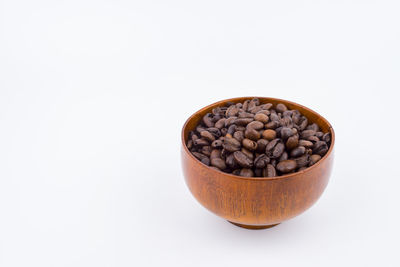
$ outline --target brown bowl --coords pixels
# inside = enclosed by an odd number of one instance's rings
[[[191,116],[184,124],[181,137],[182,143],[181,155],[183,171],[186,183],[194,197],[207,209],[219,216],[238,226],[253,229],[262,229],[271,227],[296,216],[303,212],[313,205],[321,195],[326,187],[330,176],[334,157],[333,151],[335,140],[335,135],[332,127],[329,122],[317,113],[299,104],[282,99],[258,97],[261,103],[283,103],[290,109],[297,109],[308,118],[310,123],[316,122],[324,132],[330,131],[331,137],[331,144],[328,151],[324,157],[314,165],[304,170],[298,172],[276,177],[242,177],[226,173],[210,168],[195,158],[187,148],[186,143],[190,131],[194,130],[204,115],[216,107],[224,105],[228,102],[241,102],[255,97],[241,97],[219,101],[203,108]]]

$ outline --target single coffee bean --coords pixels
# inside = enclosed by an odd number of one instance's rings
[[[295,148],[299,145],[299,142],[298,135],[294,135],[290,137],[289,137],[286,142],[286,148],[289,150],[291,150]]]
[[[302,140],[299,140],[298,144],[299,146],[303,146],[307,148],[311,148],[313,145],[314,144],[310,141],[301,139]]]
[[[287,152],[285,152],[287,151],[283,152],[281,156],[280,156],[278,160],[279,162],[282,161],[287,160],[289,157]]]
[[[284,144],[279,142],[280,143],[277,143],[272,152],[272,157],[275,158],[279,158],[283,153],[285,148]]]
[[[239,174],[239,175],[245,177],[254,177],[254,173],[252,169],[246,168],[242,168]]]
[[[265,149],[267,144],[268,144],[268,141],[265,139],[260,139],[258,140],[257,141],[257,147],[256,151],[259,153],[265,153]]]
[[[248,106],[250,102],[250,100],[245,100],[243,103],[242,109],[245,111],[249,110],[248,109]]]
[[[201,161],[203,158],[207,158],[208,157],[202,154],[203,153],[196,152],[192,152],[192,153],[195,157]]]
[[[298,157],[302,155],[306,152],[306,148],[302,146],[300,146],[296,148],[291,151],[290,154],[291,157]]]
[[[271,103],[265,103],[267,104],[263,104],[259,106],[262,107],[263,110],[268,110],[274,105]]]
[[[230,152],[234,152],[240,150],[241,146],[241,143],[237,140],[233,138],[226,138],[224,139],[223,148]]]
[[[257,113],[254,117],[255,120],[260,122],[263,123],[263,124],[261,128],[263,128],[265,123],[267,123],[269,119],[269,117],[265,114],[261,113]]]
[[[275,129],[279,126],[279,122],[275,121],[272,121],[268,122],[266,125],[265,123],[265,128],[268,129]]]
[[[227,156],[225,161],[227,166],[232,169],[236,169],[238,166],[238,165],[235,160],[233,156],[233,154],[229,154],[231,155]]]
[[[262,177],[263,175],[263,169],[258,169],[257,167],[254,171],[254,176],[257,177]]]
[[[224,160],[220,158],[215,158],[211,159],[211,165],[218,168],[218,169],[222,170],[226,169],[226,164]]]
[[[258,141],[256,140],[260,139],[260,133],[256,130],[252,128],[247,128],[245,132],[245,137],[254,141]]]
[[[259,111],[255,114],[257,115],[258,114],[263,114],[267,116],[268,116],[271,114],[269,110],[263,109]],[[269,116],[268,118],[269,121]]]
[[[281,139],[277,138],[273,140],[268,143],[266,147],[266,152],[271,152],[275,147],[278,142],[280,142],[280,140]]]
[[[211,151],[210,158],[210,159],[217,158],[221,158],[221,150],[219,149],[214,149]]]
[[[201,161],[202,163],[208,166],[210,165],[210,159],[206,157],[207,158],[203,158]]]
[[[314,130],[316,132],[320,131],[319,130],[319,126],[315,123],[313,123],[309,125],[306,127],[306,130]]]
[[[307,126],[308,124],[308,119],[306,117],[302,116],[300,120],[300,122],[299,127],[302,132]]]
[[[234,169],[236,170],[232,171],[232,174],[235,175],[240,176],[240,173],[241,169]]]
[[[305,130],[301,132],[301,137],[302,139],[306,139],[310,137],[311,136],[315,136],[316,132],[313,130]]]
[[[236,120],[235,118],[234,124],[236,124],[238,126],[245,126],[255,120],[252,118],[237,118]]]
[[[221,132],[220,129],[219,129],[215,127],[210,127],[212,128],[207,128],[206,131],[210,132],[215,138],[219,138],[221,136]]]
[[[332,140],[331,139],[330,133],[325,133],[322,138],[322,140],[326,142],[327,143],[328,143]]]
[[[321,158],[321,156],[317,154],[314,154],[310,156],[310,159],[309,166],[311,166],[318,162]]]
[[[212,134],[208,131],[202,131],[200,134],[202,137],[211,142],[215,140],[215,138],[213,134]]]
[[[254,162],[254,166],[257,168],[261,169],[265,167],[270,161],[270,160],[265,154],[261,154],[255,158]]]
[[[252,151],[248,150],[247,149],[243,147],[241,150],[249,159],[253,161],[254,159],[254,155]]]
[[[273,177],[277,176],[277,174],[275,168],[272,164],[267,164],[267,165],[263,170],[263,177]]]
[[[306,155],[303,155],[294,159],[296,161],[297,167],[304,167],[308,165],[310,161],[310,156],[308,154],[304,154]]]
[[[287,173],[291,172],[296,169],[297,165],[296,161],[294,160],[284,160],[286,161],[282,161],[277,164],[277,170],[281,172],[282,173]]]
[[[193,146],[193,141],[192,140],[188,140],[187,144],[187,148],[190,150]],[[262,140],[264,139],[259,139]]]
[[[254,114],[246,112],[239,112],[239,113],[238,117],[241,118],[254,118],[255,116]]]
[[[256,106],[260,104],[260,103],[259,99],[255,98],[251,100],[250,101],[250,102],[248,106],[248,110],[250,111],[256,107]]]
[[[279,124],[284,127],[292,128],[294,124],[293,123],[291,118],[289,117],[285,117],[281,119],[280,118]]]
[[[276,111],[282,113],[287,110],[287,108],[284,104],[280,103],[278,105],[277,103],[276,110]]]
[[[250,122],[247,126],[247,129],[251,128],[257,130],[263,129],[264,128],[264,124],[262,122],[258,121],[254,121]]]
[[[276,131],[271,129],[268,129],[264,131],[262,135],[263,138],[269,141],[270,141],[276,138]]]
[[[212,115],[211,113],[207,113],[203,118],[203,120],[204,124],[208,127],[214,127],[214,124],[212,120]]]
[[[325,141],[318,141],[314,144],[313,153],[313,154],[317,154],[321,156],[325,155],[328,150],[328,146]]]
[[[243,139],[242,143],[243,147],[251,151],[255,151],[257,148],[257,143],[254,141],[246,138],[244,139]]]
[[[227,128],[222,128],[220,131],[222,136],[225,136],[227,133]]]
[[[209,145],[209,142],[206,140],[202,138],[200,138],[195,140],[194,139],[193,144],[196,146],[202,146]]]
[[[239,107],[238,107],[235,105],[231,105],[226,111],[226,117],[230,117],[235,116],[237,115],[239,111]]]
[[[320,141],[318,137],[314,136],[310,136],[306,139],[308,140],[314,143],[315,143],[319,141]]]
[[[234,138],[240,142],[242,142],[245,137],[244,136],[244,132],[242,131],[237,131],[233,134],[233,138]]]
[[[231,135],[233,135],[237,128],[237,126],[233,124],[229,126],[228,129],[227,133]]]
[[[207,156],[208,158],[211,154],[212,148],[210,147],[212,146],[203,146],[201,149],[201,153]]]
[[[270,118],[271,121],[274,121],[279,124],[280,118],[276,113],[271,113]]]
[[[280,130],[280,135],[283,140],[285,141],[290,137],[293,135],[292,129],[287,127],[282,127],[281,132]]]
[[[319,138],[320,139],[323,137],[324,133],[322,132],[316,132],[315,136]]]
[[[274,166],[276,169],[276,166],[278,162],[278,160],[276,159],[271,159],[270,162],[270,164]]]
[[[223,143],[223,141],[221,140],[216,140],[212,142],[211,145],[212,148],[221,148]]]
[[[244,153],[240,151],[237,151],[233,153],[233,156],[237,164],[244,168],[251,168],[253,163],[252,160],[247,157]]]

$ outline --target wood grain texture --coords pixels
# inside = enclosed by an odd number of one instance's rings
[[[254,177],[248,178],[233,175],[212,169],[197,160],[186,147],[186,142],[189,132],[195,128],[205,114],[215,107],[223,105],[227,102],[241,102],[254,97],[243,97],[220,101],[208,106],[197,112],[188,119],[182,129],[182,143],[181,154],[183,171],[186,183],[193,196],[206,208],[217,215],[239,226],[254,229],[267,228],[299,215],[315,203],[322,194],[328,183],[333,163],[333,151],[335,140],[335,134],[329,122],[317,113],[301,105],[288,101],[279,99],[258,97],[262,104],[267,103],[284,103],[289,109],[297,109],[308,118],[310,123],[316,122],[324,132],[329,131],[331,135],[331,145],[326,155],[314,165],[302,171],[278,177]]]

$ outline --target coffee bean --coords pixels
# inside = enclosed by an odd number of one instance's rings
[[[258,114],[263,114],[267,116],[268,116],[271,114],[269,110],[263,109],[259,111],[255,114],[257,115]],[[268,118],[269,121],[269,116]]]
[[[223,148],[230,152],[234,152],[240,150],[241,146],[241,143],[237,140],[233,138],[225,138],[223,145]]]
[[[324,133],[322,132],[316,132],[315,136],[319,138],[320,139],[323,137]]]
[[[275,113],[271,113],[270,118],[271,121],[274,121],[278,123],[279,125],[280,117]]]
[[[209,145],[209,142],[206,140],[202,138],[200,138],[195,140],[194,139],[193,144],[196,146],[202,146]]]
[[[254,114],[246,112],[239,112],[239,113],[238,117],[241,118],[254,118],[255,116]]]
[[[202,131],[200,134],[202,137],[211,142],[215,140],[214,134],[213,136],[209,131]]]
[[[250,100],[245,100],[243,103],[242,109],[245,111],[249,110],[248,109],[248,106],[250,102]]]
[[[209,157],[211,154],[212,149],[211,146],[203,146],[201,149],[201,153]]]
[[[282,129],[280,131],[280,137],[285,141],[294,134],[291,128],[286,127],[282,127]]]
[[[258,169],[257,167],[254,171],[254,176],[257,177],[262,177],[263,175],[263,169]]]
[[[221,140],[216,140],[212,142],[211,145],[212,148],[221,148],[223,143],[223,141]]]
[[[313,123],[309,125],[306,127],[306,130],[312,130],[316,132],[320,131],[319,130],[319,126],[315,123]]]
[[[275,158],[279,158],[282,154],[284,151],[285,147],[283,143],[277,143],[272,152],[272,157]]]
[[[262,122],[258,121],[254,121],[250,122],[247,126],[248,130],[250,128],[257,130],[263,129],[264,128],[264,124]]]
[[[206,158],[201,159],[201,162],[206,165],[209,166],[210,164],[210,159],[206,157]]]
[[[187,144],[187,148],[190,150],[193,146],[193,141],[192,140],[188,140]],[[259,139],[262,140],[264,139]]]
[[[268,129],[275,129],[279,126],[279,122],[277,121],[272,121],[268,122],[266,125],[265,123],[265,128]]]
[[[289,117],[285,117],[281,119],[280,118],[279,124],[284,127],[292,128],[293,127],[293,123],[291,118]]]
[[[220,129],[219,129],[215,127],[209,127],[211,128],[207,128],[206,131],[210,132],[215,138],[219,138],[221,136],[221,132]]]
[[[305,130],[303,131],[302,131],[300,136],[301,136],[302,139],[305,139],[310,137],[311,136],[315,136],[316,132],[313,130]]]
[[[265,149],[267,144],[268,144],[268,141],[265,139],[260,139],[258,140],[257,141],[257,147],[256,151],[259,153],[265,153]]]
[[[298,157],[302,155],[306,152],[306,148],[302,146],[300,146],[296,148],[291,151],[290,154],[291,157]]]
[[[276,111],[282,113],[287,110],[287,108],[284,104],[280,103],[278,105],[277,103],[276,110]]]
[[[307,148],[309,148],[313,146],[313,143],[310,141],[301,139],[298,144],[299,146],[303,146]]]
[[[256,130],[252,128],[247,128],[245,132],[245,137],[254,141],[258,141],[256,140],[260,139],[260,133]]]
[[[243,147],[244,147],[249,150],[251,151],[255,151],[257,148],[257,143],[252,140],[246,138],[244,139],[243,139],[242,143]]]
[[[234,138],[240,142],[242,142],[245,137],[244,136],[244,132],[242,131],[237,131],[233,134],[233,138]]]
[[[208,157],[198,152],[192,152],[192,153],[195,157],[201,161],[203,158],[207,158]]]
[[[314,143],[320,141],[318,137],[314,136],[310,136],[306,139],[313,142]]]
[[[309,166],[311,166],[318,162],[321,158],[321,156],[317,154],[314,154],[310,156],[310,159]]]
[[[237,118],[236,116],[234,116],[226,118],[225,123],[225,127],[229,127],[231,125],[235,122]]]
[[[211,151],[210,158],[210,159],[217,158],[221,158],[221,150],[219,149],[214,149]]]
[[[226,117],[230,117],[235,116],[238,114],[239,110],[239,108],[235,105],[231,105],[226,111]]]
[[[241,150],[241,152],[243,152],[249,159],[253,161],[254,159],[254,155],[252,151],[248,150],[247,149],[243,147]]]
[[[271,129],[268,129],[264,131],[262,135],[263,138],[269,141],[270,141],[276,138],[276,131],[275,131]]]
[[[204,124],[208,127],[214,127],[214,123],[212,121],[212,115],[211,113],[207,113],[203,118],[203,120]]]
[[[231,155],[227,156],[225,161],[227,166],[232,169],[236,169],[238,166],[238,165],[235,160],[233,156],[233,154],[229,154]]]
[[[325,133],[322,138],[322,140],[326,142],[327,143],[328,143],[332,140],[331,139],[330,133]]]
[[[286,161],[282,161],[277,164],[277,170],[281,172],[282,173],[287,173],[291,172],[296,169],[297,165],[296,161],[294,160],[284,160]]]
[[[251,168],[252,166],[252,162],[244,153],[240,151],[237,151],[233,153],[233,156],[237,164],[244,168]]]
[[[289,137],[286,142],[286,148],[290,150],[294,149],[295,148],[299,145],[298,135],[294,135],[290,137]]]
[[[270,161],[270,160],[265,154],[261,154],[255,158],[254,162],[254,166],[257,168],[261,169],[265,167]]]
[[[265,123],[267,123],[269,119],[269,117],[265,114],[261,113],[257,113],[254,117],[255,120],[260,122],[263,123],[263,124],[261,128],[263,128]]]
[[[258,104],[259,106],[260,101],[259,103],[259,99],[255,98],[251,100],[248,106],[248,111],[250,111],[256,107]]]
[[[211,165],[218,168],[218,169],[222,170],[226,169],[226,165],[225,161],[220,158],[215,158],[211,159]]]
[[[234,123],[238,126],[245,126],[250,123],[254,121],[254,119],[252,118],[238,118],[236,119],[235,119]]]
[[[239,175],[245,177],[253,177],[254,175],[254,173],[252,169],[246,168],[242,168],[239,174]]]
[[[223,128],[225,125],[225,121],[226,119],[224,118],[222,118],[215,123],[215,127],[219,129]]]
[[[263,170],[263,177],[273,177],[277,176],[277,174],[275,168],[272,164],[267,164],[267,165]]]
[[[317,154],[321,156],[325,155],[328,150],[328,146],[325,141],[317,141],[314,145],[313,150],[313,154]]]
[[[280,156],[278,160],[280,161],[278,162],[282,161],[287,160],[289,157],[287,152],[285,152],[287,151],[283,152],[281,156]]]
[[[294,159],[296,161],[297,167],[301,167],[300,168],[308,165],[310,161],[310,156],[307,154],[304,155],[299,157],[298,157]]]
[[[298,171],[302,171],[308,168],[305,166],[302,167],[301,166],[298,170]]]
[[[302,116],[300,120],[299,129],[302,131],[307,127],[308,123],[308,119],[306,117]]]

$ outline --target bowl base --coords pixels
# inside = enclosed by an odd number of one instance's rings
[[[255,230],[267,229],[275,226],[279,224],[280,223],[269,225],[246,225],[233,222],[229,221],[227,222],[229,222],[236,226],[248,229]]]

